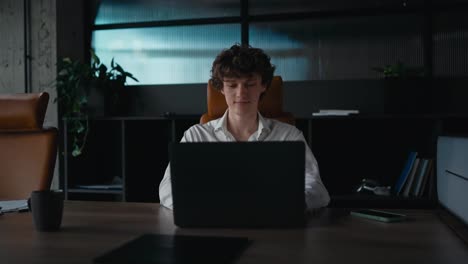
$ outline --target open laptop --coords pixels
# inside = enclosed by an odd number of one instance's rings
[[[468,227],[468,205],[466,202],[468,198],[468,165],[466,161],[466,157],[468,154],[468,137],[452,136],[439,136],[437,142],[437,156],[436,160],[437,164],[436,168],[437,170],[436,179],[437,189],[437,197],[440,205],[456,217]],[[466,238],[468,234],[468,231],[466,234],[461,236]],[[428,188],[432,191],[436,188],[432,187]],[[428,179],[433,181],[435,179]]]
[[[305,224],[305,196],[304,192],[305,178],[305,147],[303,142],[290,142],[229,142],[173,143],[169,144],[174,217],[174,223],[180,227],[223,227],[227,228],[244,227],[299,227]]]

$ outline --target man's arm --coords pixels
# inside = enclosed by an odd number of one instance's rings
[[[170,164],[168,164],[167,168],[166,168],[164,176],[159,186],[159,194],[160,204],[170,209],[173,209],[172,190],[171,183]]]
[[[330,198],[329,194],[327,190],[323,184],[321,179],[317,162],[301,131],[298,136],[297,140],[304,141],[305,145],[305,195],[307,210],[311,210],[316,209],[327,206],[330,202]]]
[[[169,163],[165,171],[165,173],[163,178],[160,183],[159,188],[159,196],[160,204],[170,209],[173,209],[172,188],[171,184],[171,180],[170,163]],[[190,132],[190,128],[189,130],[185,131],[183,136],[180,142],[190,142],[194,141],[194,139]]]

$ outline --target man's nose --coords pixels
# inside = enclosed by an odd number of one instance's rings
[[[247,94],[248,90],[248,87],[245,85],[239,85],[238,89],[237,90],[237,96],[242,96],[246,94]]]

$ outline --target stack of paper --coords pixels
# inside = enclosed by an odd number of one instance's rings
[[[0,213],[16,212],[21,211],[29,209],[28,208],[27,200],[10,200],[6,201],[0,201]]]
[[[359,114],[359,110],[354,110],[336,109],[323,109],[318,112],[311,114],[314,116],[346,116],[352,114]]]
[[[77,188],[95,190],[122,190],[123,186],[122,184],[111,184],[107,185],[78,185],[76,186]]]

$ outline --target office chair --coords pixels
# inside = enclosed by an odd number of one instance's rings
[[[57,151],[57,128],[54,127],[44,128],[43,123],[49,99],[49,94],[45,92],[40,93],[24,94],[0,94],[0,199],[5,200],[20,199],[24,199],[28,198],[33,190],[46,190],[50,189],[55,163]]]
[[[283,112],[282,106],[283,102],[283,82],[281,76],[274,76],[270,86],[266,91],[258,106],[261,114],[265,117],[275,119],[295,126],[295,120],[292,114],[287,112]],[[203,114],[200,119],[200,123],[202,124],[221,117],[225,113],[227,106],[224,95],[213,87],[210,82],[208,82],[207,89],[207,113]]]

